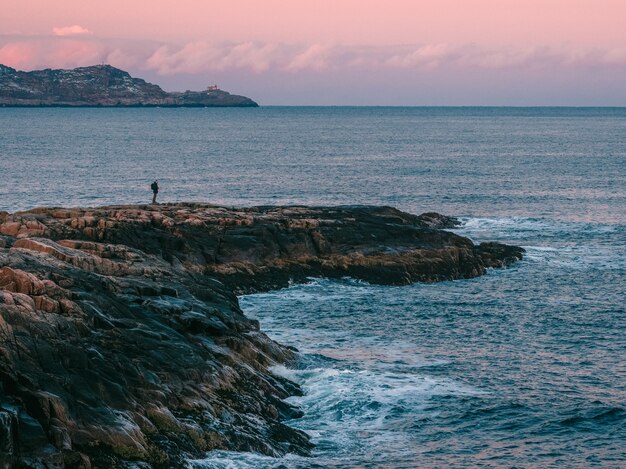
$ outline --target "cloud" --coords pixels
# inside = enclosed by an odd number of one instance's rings
[[[144,69],[147,58],[162,44],[149,41],[131,41],[116,39],[109,39],[95,38],[89,35],[83,36],[0,36],[0,63],[22,70],[28,70],[48,68],[69,68],[97,64],[104,62],[112,64],[122,68],[137,69]]]
[[[156,71],[161,74],[168,75],[180,73],[198,73],[236,69],[248,70],[257,73],[261,73],[273,68],[284,68],[285,64],[297,53],[293,47],[284,44],[276,43],[248,42],[238,43],[213,43],[205,41],[194,41],[179,47],[168,45],[160,46],[146,61],[146,68]]]
[[[264,43],[252,42],[220,44],[200,41],[186,44],[178,47],[169,45],[161,47],[150,56],[146,63],[147,68],[160,74],[197,73],[238,69],[259,73],[270,70],[290,73],[313,72],[353,69],[362,71],[388,69],[422,70],[426,71],[438,69],[476,69],[491,70],[529,67],[535,69],[555,67],[608,66],[626,66],[626,48],[600,50],[576,49],[565,47],[514,48],[510,47],[488,48],[473,44],[437,44],[382,46],[345,45]]]
[[[322,70],[329,67],[329,61],[334,50],[330,47],[318,44],[314,44],[294,57],[284,68],[289,71],[314,70]]]
[[[34,61],[33,59],[41,53],[40,49],[34,44],[27,42],[10,42],[0,46],[0,64],[16,67],[16,68],[27,67]]]
[[[601,55],[602,62],[609,64],[621,65],[626,64],[626,46],[621,48],[615,48],[602,52]]]
[[[99,38],[79,32],[88,30],[77,25],[64,28],[55,28],[55,33],[62,36],[22,37],[0,36],[0,63],[22,69],[47,68],[67,68],[103,62],[134,71],[151,71],[161,75],[194,74],[208,74],[214,72],[237,71],[259,74],[274,72],[289,74],[346,71],[362,72],[387,70],[400,72],[446,70],[458,73],[465,70],[548,69],[569,69],[584,67],[626,67],[626,48],[589,49],[547,46],[530,48],[498,47],[486,47],[475,44],[455,44],[439,43],[433,44],[382,46],[323,44],[294,44],[254,41],[219,43],[207,41],[193,41],[183,44],[168,44],[145,41],[118,40]]]
[[[69,26],[59,27],[55,27],[51,30],[55,36],[74,36],[91,34],[89,30],[79,25],[73,25]]]

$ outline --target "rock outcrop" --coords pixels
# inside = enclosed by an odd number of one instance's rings
[[[296,385],[269,372],[268,365],[293,362],[296,352],[272,341],[240,310],[235,293],[266,290],[305,280],[310,276],[353,277],[390,285],[473,277],[484,273],[486,268],[504,266],[522,257],[523,249],[495,243],[474,245],[469,239],[431,227],[453,226],[456,220],[431,213],[416,217],[388,207],[260,207],[235,209],[199,204],[171,204],[150,206],[118,206],[93,209],[47,208],[0,216],[0,467],[127,467],[129,461],[142,461],[153,467],[182,467],[186,457],[196,457],[213,448],[281,455],[290,452],[306,455],[312,449],[307,435],[282,423],[301,414],[283,399],[300,392]]]
[[[122,107],[135,106],[188,107],[258,107],[257,103],[246,97],[231,94],[218,89],[199,92],[189,91],[182,93],[167,93],[157,85],[149,83],[142,79],[131,77],[127,72],[108,65],[100,65],[76,68],[71,70],[51,69],[23,72],[0,64],[0,106],[118,106]]]

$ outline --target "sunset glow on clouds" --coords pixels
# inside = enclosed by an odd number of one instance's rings
[[[67,36],[82,35],[89,34],[89,30],[78,25],[71,25],[73,26],[55,27],[51,30],[55,36]]]
[[[28,38],[7,42],[0,46],[0,63],[24,69],[45,67],[66,68],[104,62],[140,70],[152,70],[162,75],[206,73],[229,70],[238,70],[259,74],[272,69],[284,72],[318,71],[346,69],[378,69],[400,70],[404,69],[467,68],[498,69],[522,67],[540,68],[551,66],[567,67],[588,66],[626,66],[626,46],[612,49],[556,47],[513,47],[487,48],[472,44],[433,44],[386,46],[350,46],[315,44],[310,45],[260,42],[222,43],[195,41],[180,45],[168,45],[74,38],[58,40],[51,38]],[[65,37],[71,34],[58,34]]]
[[[171,5],[134,1],[130,6],[117,0],[102,4],[58,0],[53,8],[46,2],[38,2],[38,15],[15,1],[0,19],[0,63],[26,70],[41,68],[67,68],[105,62],[145,77],[170,89],[185,89],[219,79],[245,87],[244,91],[263,100],[279,102],[285,97],[284,87],[276,86],[282,79],[299,102],[326,103],[333,96],[349,97],[353,104],[370,104],[372,94],[394,85],[388,96],[390,105],[406,96],[419,105],[422,98],[459,95],[464,91],[488,98],[493,85],[511,87],[504,103],[561,95],[565,89],[585,101],[571,104],[626,104],[626,30],[622,24],[626,16],[626,2],[609,0],[558,0],[521,2],[502,0],[435,1],[322,0],[309,4],[276,0],[261,2],[238,0],[223,3],[182,0]],[[360,77],[359,87],[353,84],[354,77]]]

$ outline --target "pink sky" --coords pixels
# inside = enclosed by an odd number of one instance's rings
[[[26,70],[50,67],[71,67],[108,62],[170,89],[200,88],[209,82],[218,82],[225,89],[248,95],[265,104],[419,104],[572,105],[626,105],[626,0],[412,0],[318,0],[311,2],[289,0],[165,1],[140,1],[4,0],[0,20],[0,63]]]

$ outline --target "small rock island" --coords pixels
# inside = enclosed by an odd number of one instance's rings
[[[185,458],[198,457],[213,449],[256,452],[277,457],[289,452],[307,456],[313,447],[306,434],[283,423],[302,414],[283,399],[301,393],[297,385],[268,371],[274,363],[295,364],[297,351],[278,344],[261,332],[258,322],[245,317],[235,294],[279,288],[317,276],[339,278],[347,276],[381,284],[404,284],[470,278],[484,274],[488,267],[503,267],[522,258],[523,248],[494,243],[474,244],[471,240],[443,229],[456,226],[456,219],[432,213],[414,216],[389,207],[274,207],[230,208],[190,202],[158,205],[114,206],[97,208],[44,208],[10,214],[0,211],[0,467],[57,468],[123,467],[185,467]]]
[[[157,85],[149,83],[142,79],[133,77],[127,72],[108,65],[97,65],[66,70],[62,69],[47,69],[28,72],[18,71],[10,67],[0,64],[0,106],[23,107],[157,107],[258,107],[257,103],[247,97],[234,95],[211,86],[203,91],[166,92]]]

